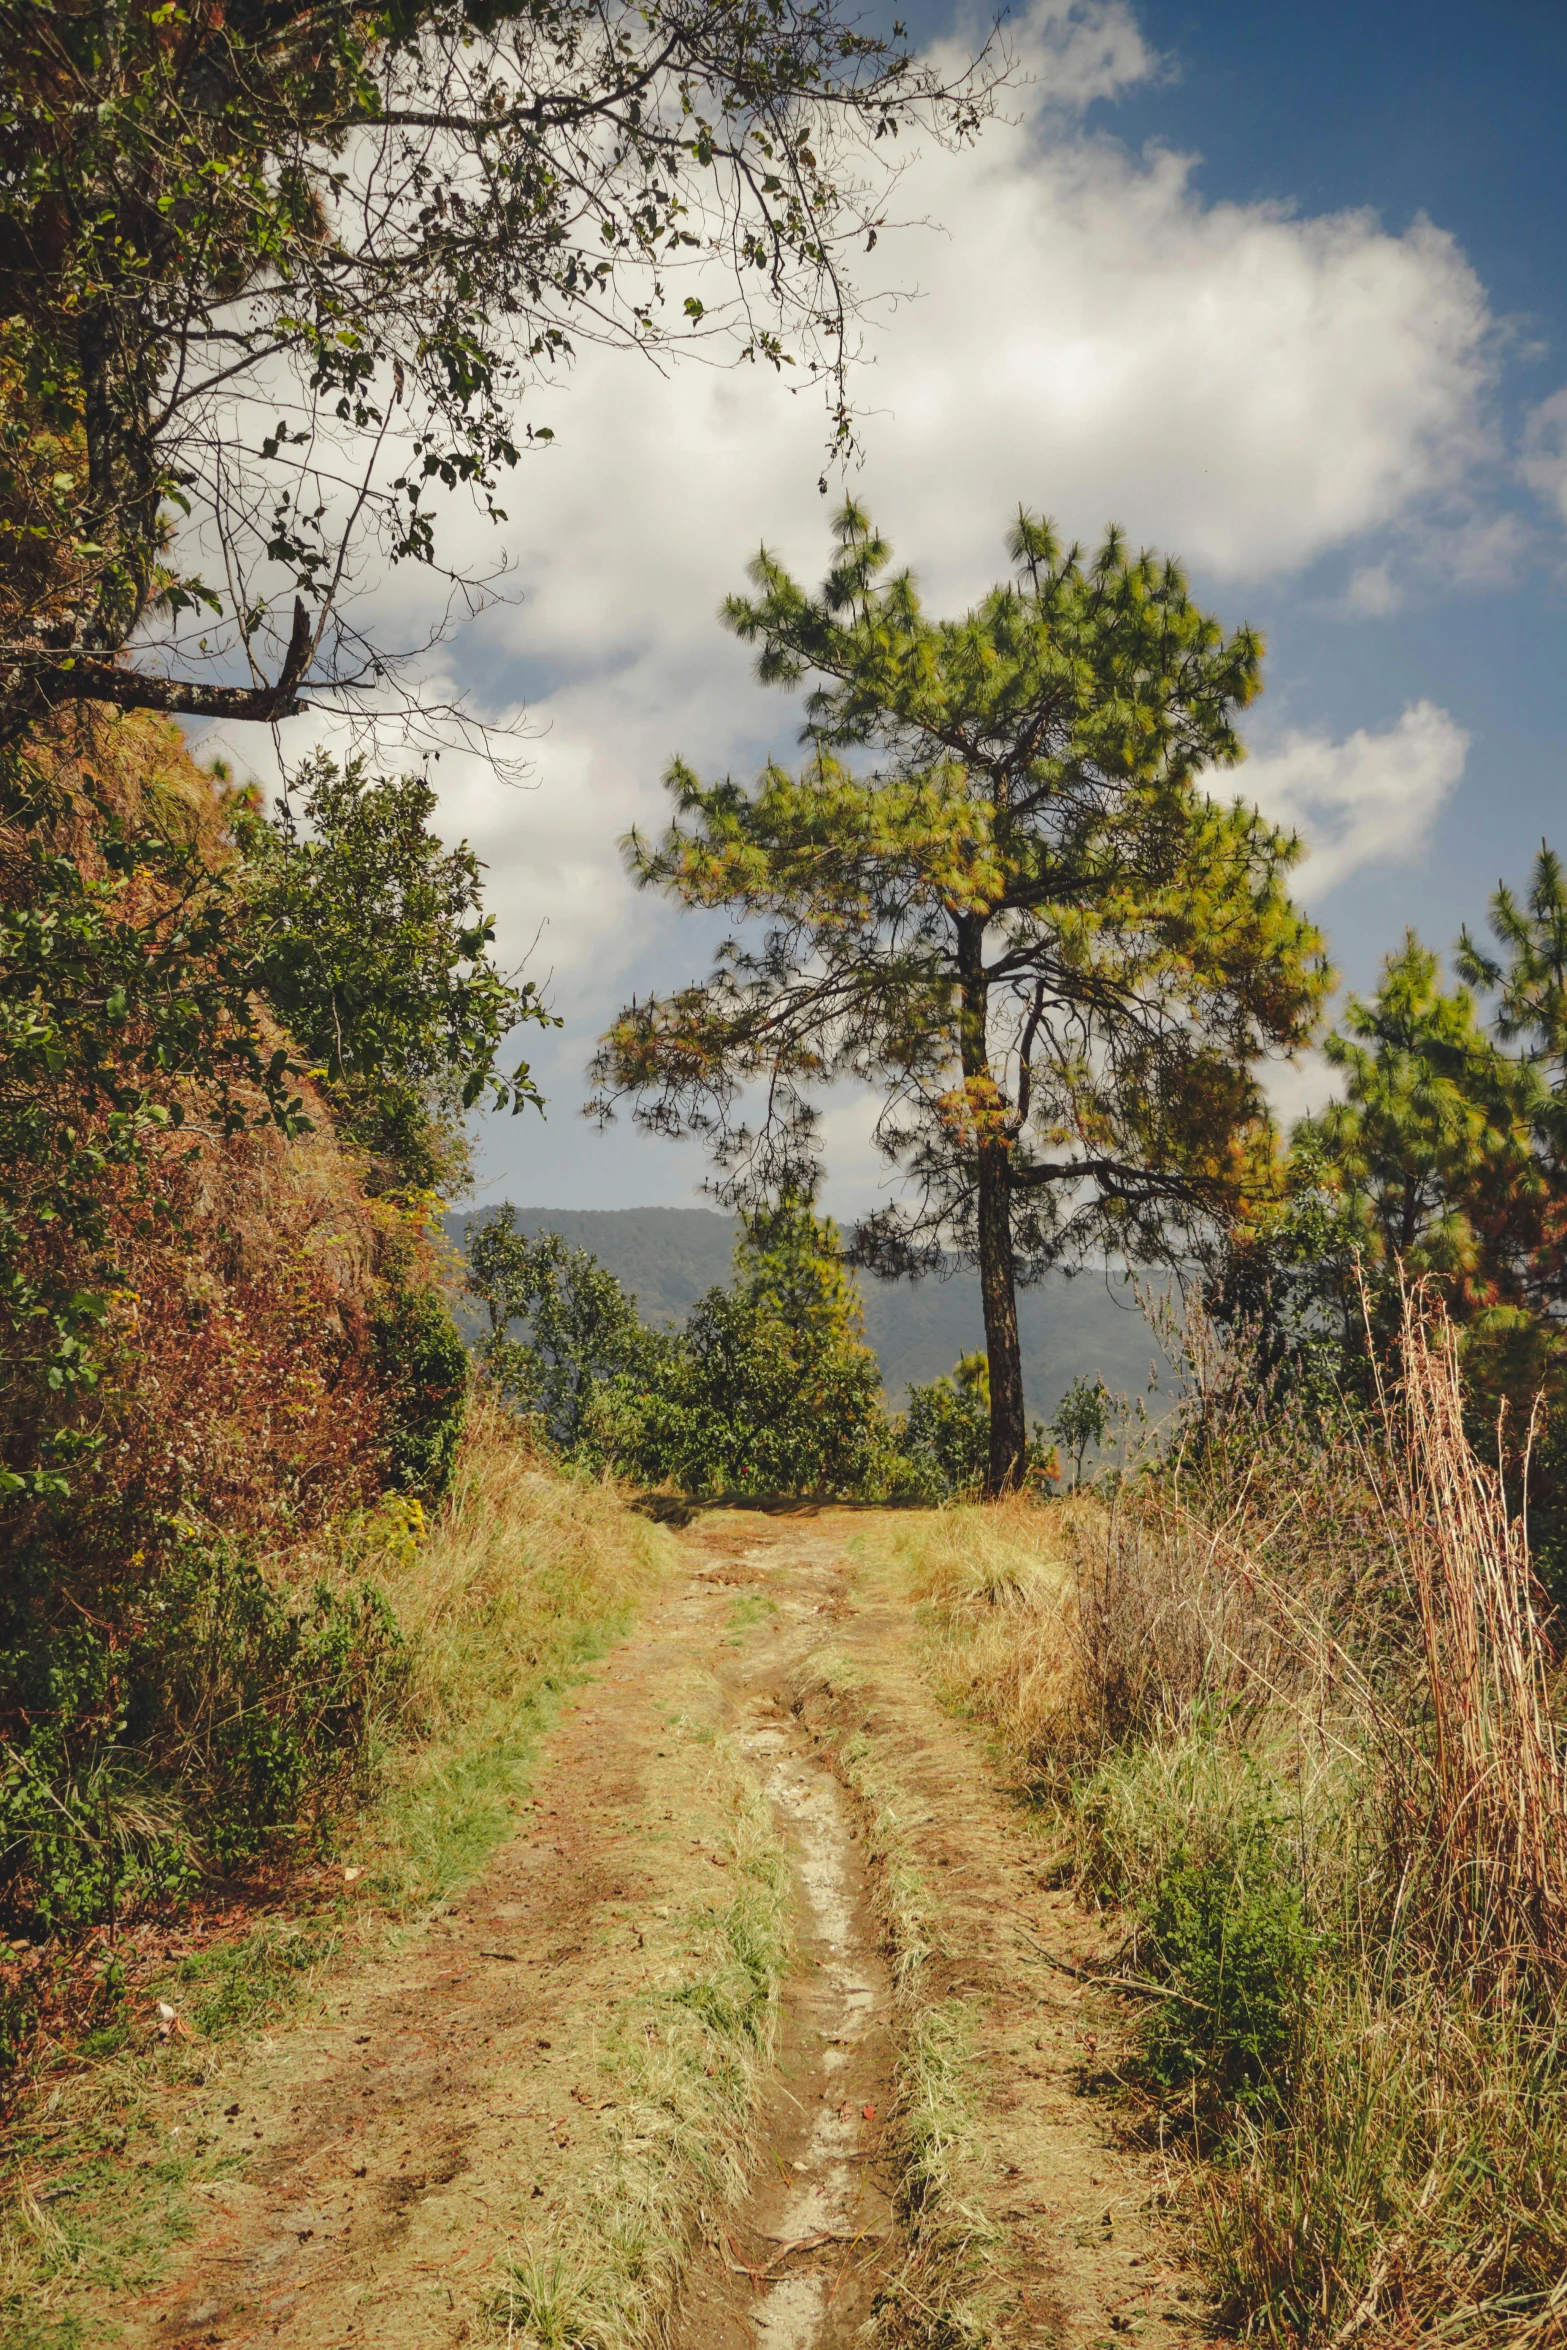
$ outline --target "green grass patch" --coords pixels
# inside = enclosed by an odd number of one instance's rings
[[[399,1915],[445,1899],[483,1867],[493,1849],[516,1831],[518,1809],[531,1793],[540,1745],[557,1716],[564,1697],[583,1680],[589,1667],[627,1634],[633,1619],[631,1608],[621,1605],[599,1621],[561,1627],[536,1667],[536,1678],[519,1686],[507,1722],[487,1721],[484,1742],[470,1747],[457,1740],[408,1751],[387,1794],[363,1822],[360,1844],[375,1855],[368,1879],[374,1896]]]
[[[745,1592],[735,1597],[731,1602],[728,1619],[730,1644],[738,1647],[745,1632],[776,1620],[779,1612],[777,1605],[771,1598],[759,1592]]]
[[[180,1961],[164,1995],[203,2042],[225,2038],[281,2020],[322,1968],[330,1964],[341,1948],[341,1932],[325,1921],[301,1927],[268,1922],[242,1938],[213,1945]]]
[[[120,2338],[120,2328],[102,2312],[107,2299],[144,2293],[159,2282],[169,2251],[192,2232],[197,2220],[188,2188],[205,2167],[194,2145],[188,2153],[174,2151],[162,2122],[153,2067],[127,2067],[95,2111],[83,2115],[70,2129],[68,2146],[51,2143],[47,2125],[19,2133],[11,2151],[14,2168],[0,2243],[0,2350],[91,2350]]]
[[[509,1433],[510,1423],[480,1415],[430,1539],[403,1554],[386,1586],[416,1654],[402,1749],[362,1840],[375,1898],[400,1913],[443,1898],[475,1872],[515,1825],[514,1812],[529,1790],[537,1749],[566,1691],[625,1633],[673,1554],[670,1535],[627,1509],[613,1489],[587,1476],[544,1471]]]

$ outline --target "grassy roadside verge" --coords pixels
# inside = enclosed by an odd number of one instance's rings
[[[538,1743],[561,1693],[627,1629],[675,1555],[672,1536],[627,1508],[613,1487],[543,1467],[493,1414],[478,1420],[450,1494],[426,1540],[398,1545],[381,1578],[416,1655],[402,1745],[391,1760],[381,1801],[363,1822],[352,1860],[366,1869],[369,1897],[395,1917],[438,1899],[477,1868],[512,1827],[512,1814],[528,1788]]]
[[[947,1705],[990,1728],[1001,1771],[1052,1824],[1060,1875],[1120,1941],[1105,1970],[1125,1988],[1132,2043],[1122,2077],[1125,2120],[1183,2160],[1191,2234],[1221,2322],[1242,2336],[1322,2350],[1385,2342],[1506,2350],[1567,2339],[1564,2014],[1567,2007],[1567,1788],[1560,1757],[1561,1667],[1537,1629],[1526,1549],[1493,1473],[1468,1448],[1455,1351],[1412,1314],[1403,1336],[1404,1389],[1336,1447],[1254,1418],[1196,1491],[1155,1479],[1109,1504],[1087,1497],[1029,1512],[958,1510],[907,1530],[899,1544],[927,1610],[925,1666]]]
[[[451,1496],[426,1530],[404,1517],[357,1530],[355,1567],[376,1574],[416,1651],[405,1712],[388,1741],[380,1800],[339,1829],[339,1859],[298,1872],[275,1887],[262,1915],[240,1902],[102,1937],[94,2027],[79,2045],[49,2054],[13,2114],[0,2167],[0,2342],[6,2350],[69,2350],[88,2339],[73,2309],[78,2297],[144,2290],[169,2247],[191,2231],[216,2160],[185,2149],[173,2127],[173,2110],[257,2034],[320,1992],[342,1966],[372,1958],[511,1833],[541,1736],[559,1699],[587,1662],[623,1633],[670,1558],[670,1538],[627,1510],[609,1488],[550,1476],[498,1427],[481,1419],[468,1443]]]

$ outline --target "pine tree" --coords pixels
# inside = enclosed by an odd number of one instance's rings
[[[1518,1201],[1536,1183],[1530,1138],[1530,1087],[1520,1066],[1501,1053],[1479,1024],[1468,988],[1443,989],[1437,959],[1410,930],[1399,950],[1386,958],[1375,996],[1349,998],[1343,1028],[1326,1038],[1325,1054],[1346,1078],[1346,1096],[1297,1129],[1297,1143],[1318,1152],[1352,1211],[1363,1254],[1373,1268],[1398,1261],[1410,1275],[1433,1274],[1443,1281],[1454,1304],[1495,1284],[1499,1268],[1488,1264],[1477,1229],[1496,1197]]]
[[[1505,963],[1478,946],[1466,925],[1460,936],[1457,963],[1460,977],[1474,987],[1500,991],[1496,1019],[1497,1033],[1505,1043],[1523,1039],[1531,1059],[1547,1066],[1554,1092],[1567,1085],[1567,880],[1559,857],[1544,841],[1531,872],[1528,893],[1522,904],[1505,883],[1499,883],[1489,905],[1492,932],[1507,958]]]
[[[1478,989],[1498,994],[1493,1026],[1501,1043],[1519,1048],[1511,1071],[1516,1117],[1528,1120],[1531,1137],[1530,1163],[1517,1180],[1505,1188],[1492,1186],[1483,1221],[1491,1258],[1506,1262],[1514,1288],[1537,1308],[1558,1309],[1567,1295],[1567,879],[1558,855],[1543,841],[1522,902],[1502,883],[1489,901],[1490,924],[1501,958],[1480,948],[1466,927],[1460,936],[1456,961],[1460,976]]]
[[[733,1292],[747,1307],[769,1314],[796,1333],[833,1344],[863,1345],[863,1308],[852,1272],[845,1263],[838,1230],[832,1219],[818,1214],[811,1195],[790,1189],[779,1197],[742,1212],[740,1237],[736,1243]]]
[[[628,1098],[645,1126],[706,1137],[734,1199],[811,1186],[816,1158],[816,1089],[838,1077],[881,1089],[880,1148],[908,1179],[905,1203],[863,1221],[852,1240],[855,1260],[887,1275],[931,1269],[951,1251],[980,1270],[991,1392],[990,1490],[1017,1482],[1027,1448],[1015,1288],[1054,1262],[1108,1249],[1139,1259],[1166,1255],[1232,1208],[1272,1153],[1254,1064],[1307,1040],[1328,979],[1321,941],[1284,889],[1298,844],[1247,807],[1210,799],[1197,778],[1241,757],[1233,716],[1259,689],[1261,644],[1249,629],[1226,634],[1192,602],[1179,566],[1129,551],[1114,530],[1091,560],[1024,512],[1010,538],[1015,572],[958,621],[934,622],[864,515],[851,505],[839,517],[837,561],[814,599],[764,550],[751,572],[757,595],[727,602],[727,625],[758,648],[763,681],[810,687],[801,770],[770,764],[750,790],[728,779],[708,786],[678,760],[667,777],[676,819],[659,841],[628,840],[633,875],[691,907],[726,910],[765,929],[722,945],[708,980],[626,1010],[604,1041],[595,1066],[601,1115]],[[745,1116],[753,1084],[765,1105],[754,1128]]]

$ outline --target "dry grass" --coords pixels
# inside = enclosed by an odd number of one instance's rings
[[[1246,2333],[1274,2342],[1365,2346],[1427,2342],[1483,2350],[1567,2341],[1567,2076],[1559,2020],[1536,2022],[1518,2008],[1475,2007],[1461,1984],[1436,1974],[1403,1981],[1394,1997],[1379,1983],[1375,1951],[1358,1963],[1341,1952],[1303,2023],[1287,2106],[1271,2126],[1242,2128],[1224,2163],[1201,2184],[1200,2222],[1209,2272],[1228,2317]]]
[[[391,1762],[389,1789],[367,1825],[382,1896],[403,1907],[437,1899],[474,1869],[509,1827],[553,1699],[630,1621],[673,1557],[673,1540],[664,1530],[629,1511],[613,1486],[546,1466],[526,1445],[510,1416],[480,1402],[475,1409],[454,1485],[429,1531],[403,1508],[369,1523],[361,1540],[386,1547],[372,1565],[416,1654],[404,1730],[410,1741]]]
[[[894,1529],[894,1544],[912,1575],[913,1595],[925,1606],[933,1634],[929,1660],[937,1686],[953,1710],[988,1721],[998,1730],[1009,1766],[1026,1776],[1033,1755],[1045,1750],[1052,1726],[1072,1719],[1072,1697],[1064,1634],[1072,1603],[1071,1538],[1084,1514],[1098,1510],[1094,1502],[1065,1504],[1048,1511],[1012,1500],[990,1506],[961,1504],[902,1522]]]
[[[1400,1563],[1418,1626],[1427,1705],[1415,1726],[1383,1705],[1376,1721],[1387,1767],[1389,1851],[1401,1907],[1464,1975],[1494,1978],[1504,1995],[1532,1979],[1558,1984],[1567,1978],[1567,1787],[1552,1709],[1552,1665],[1538,1618],[1524,1528],[1509,1515],[1500,1476],[1477,1459],[1466,1438],[1456,1335],[1416,1294],[1405,1295],[1399,1390],[1381,1399],[1389,1441],[1389,1547]]]
[[[489,2315],[500,2335],[538,2350],[638,2350],[663,2335],[689,2252],[694,2217],[710,2226],[746,2192],[762,2079],[774,2055],[780,1990],[789,1955],[787,1862],[760,1792],[727,1740],[713,1748],[713,1794],[728,1817],[727,1846],[741,1889],[725,1912],[694,1914],[686,1923],[689,1952],[674,1981],[628,2004],[606,2033],[599,2064],[614,2101],[613,2119],[596,2167],[508,2263],[508,2278]]]
[[[1175,1499],[1147,1492],[1106,1501],[1082,1493],[1043,1506],[1020,1502],[951,1508],[932,1521],[912,1521],[899,1544],[930,1618],[932,1669],[949,1702],[996,1728],[1011,1773],[1037,1793],[1064,1792],[1085,1769],[1130,1743],[1175,1732],[1196,1714],[1222,1715],[1235,1725],[1266,1713],[1286,1693],[1295,1700],[1308,1666],[1317,1667],[1302,1605],[1283,1596],[1273,1575],[1246,1557],[1232,1535],[1206,1526]]]
[[[1175,2007],[1148,2008],[1149,2046],[1195,1984],[1171,1953],[1169,1887],[1180,1886],[1186,1937],[1249,1935],[1256,1968],[1287,1944],[1310,1958],[1283,1986],[1289,2033],[1260,2098],[1232,2109],[1212,2164],[1192,2168],[1198,2230],[1226,2317],[1247,2336],[1283,2345],[1567,2343],[1567,1815],[1553,1662],[1541,1633],[1522,1528],[1509,1519],[1500,1483],[1466,1443],[1456,1345],[1441,1315],[1417,1294],[1406,1301],[1398,1387],[1321,1459],[1208,1364],[1220,1402],[1205,1449],[1113,1501],[954,1511],[903,1538],[928,1615],[930,1654],[950,1702],[993,1725],[1014,1778],[1054,1805],[1064,1859],[1083,1899],[1117,1907],[1141,1966],[1160,1966],[1149,1925],[1162,1918]],[[1295,1923],[1269,1943],[1271,1886]]]

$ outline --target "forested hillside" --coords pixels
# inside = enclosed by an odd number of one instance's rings
[[[1152,1372],[1166,1388],[1173,1376],[1163,1350],[1125,1279],[1090,1271],[1075,1277],[1055,1275],[1021,1294],[1018,1310],[1029,1415],[1048,1420],[1075,1379],[1100,1377],[1113,1393],[1135,1396],[1147,1390]],[[519,1231],[556,1231],[571,1247],[588,1250],[634,1296],[644,1317],[656,1323],[681,1320],[701,1295],[730,1279],[738,1221],[703,1207],[602,1210],[523,1208],[516,1211]],[[956,1271],[946,1279],[933,1274],[918,1281],[861,1281],[865,1335],[879,1362],[888,1404],[901,1410],[910,1384],[935,1381],[985,1344],[977,1282],[971,1272]],[[495,1211],[480,1209],[446,1216],[445,1231],[459,1251]],[[1155,1297],[1164,1294],[1165,1280],[1155,1272],[1143,1284]],[[473,1308],[459,1305],[457,1318],[470,1330],[476,1327]]]

